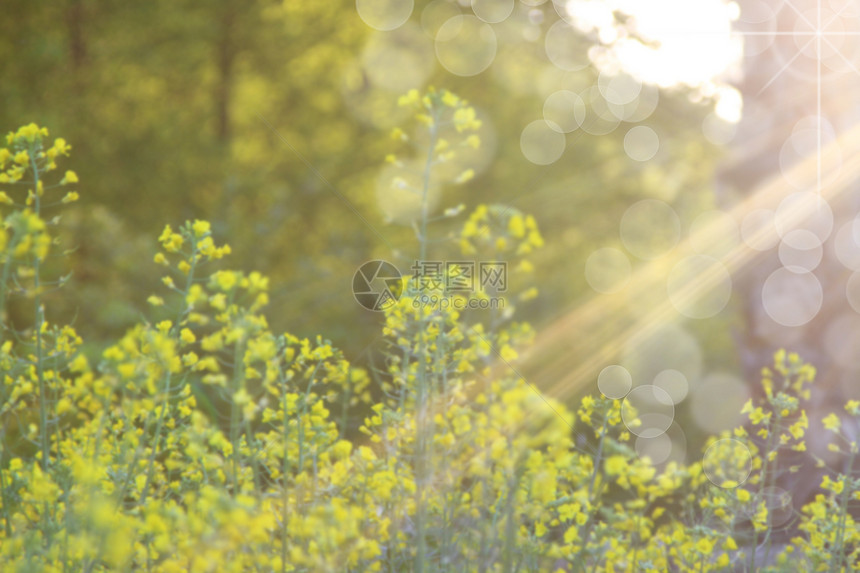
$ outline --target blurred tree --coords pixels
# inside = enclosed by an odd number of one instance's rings
[[[618,225],[624,211],[638,199],[651,197],[669,201],[685,221],[711,204],[709,171],[717,156],[695,128],[709,109],[707,100],[693,104],[687,90],[644,86],[641,95],[626,106],[611,108],[597,88],[598,70],[591,62],[609,47],[593,32],[565,25],[562,2],[516,2],[509,17],[491,25],[479,22],[467,2],[417,0],[410,19],[392,31],[376,31],[360,19],[353,0],[322,2],[155,1],[146,3],[82,0],[45,3],[8,0],[0,26],[0,61],[2,65],[0,124],[10,126],[36,120],[75,141],[82,200],[69,244],[78,248],[75,266],[79,290],[64,292],[65,314],[76,317],[87,340],[102,340],[127,326],[160,277],[146,252],[164,225],[198,217],[213,220],[213,232],[234,246],[233,266],[262,269],[272,276],[274,328],[308,335],[323,331],[354,358],[371,343],[380,318],[354,303],[349,288],[357,266],[371,258],[386,258],[406,271],[417,254],[411,226],[398,222],[383,158],[394,149],[388,132],[407,119],[396,98],[412,87],[444,86],[470,99],[483,121],[481,150],[467,160],[479,163],[475,179],[463,187],[449,183],[460,170],[455,164],[440,191],[439,207],[497,202],[535,215],[548,242],[536,265],[542,294],[522,310],[538,326],[594,297],[581,269],[595,248],[620,245]],[[550,136],[550,150],[537,143],[532,152],[552,155],[559,139],[563,147],[555,162],[525,159],[523,129],[543,117],[546,98],[564,89],[582,95],[587,121],[567,135]],[[625,304],[610,319],[598,316],[557,338],[547,352],[574,362],[594,354],[596,346],[624,347],[617,326],[634,322],[643,305]],[[660,154],[651,162],[630,161],[623,148],[627,130],[644,121],[661,136]],[[434,256],[461,257],[455,242],[445,239],[463,221],[446,221],[434,228]],[[484,34],[455,36],[448,48],[433,43],[441,27],[452,33],[451,17]],[[485,70],[470,69],[459,53],[487,58]],[[93,320],[105,312],[104,300],[112,300],[109,323]],[[135,278],[126,289],[115,287],[130,272]],[[103,253],[112,245],[120,248],[114,258]],[[560,37],[564,51],[551,48]],[[570,361],[554,367],[566,373]],[[600,337],[582,335],[599,329]]]

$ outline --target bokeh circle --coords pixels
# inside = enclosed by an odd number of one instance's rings
[[[523,155],[531,162],[537,165],[549,165],[558,160],[564,152],[566,145],[566,138],[557,125],[552,124],[545,120],[535,120],[527,125],[522,131],[520,139],[520,145]]]
[[[611,365],[604,368],[598,376],[598,388],[603,395],[610,399],[620,399],[625,397],[630,391],[632,387],[632,377],[628,370],[622,366],[618,365]]]
[[[623,289],[629,281],[632,267],[628,256],[622,251],[613,247],[606,247],[595,250],[586,260],[585,271],[585,277],[591,288],[600,293],[609,294],[617,292]]]
[[[642,259],[648,260],[658,258],[671,250],[678,243],[681,233],[681,225],[679,216],[671,206],[665,202],[655,199],[644,199],[630,206],[622,216],[620,223],[620,235],[625,247],[633,254]]]
[[[414,7],[414,0],[356,0],[356,10],[360,18],[370,27],[380,31],[388,31],[396,29],[405,23],[411,15]]]
[[[645,438],[654,438],[663,434],[667,431],[674,421],[674,403],[670,395],[660,387],[653,385],[641,385],[631,390],[624,399],[621,410],[622,420],[629,431],[634,435]]]
[[[752,455],[749,448],[743,441],[733,438],[724,438],[716,441],[708,447],[703,457],[702,467],[707,478],[715,485],[722,488],[734,488],[744,483],[748,478],[752,470]]]

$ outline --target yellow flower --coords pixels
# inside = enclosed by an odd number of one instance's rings
[[[840,431],[841,425],[841,420],[834,412],[825,417],[822,421],[824,428],[831,431],[836,432]]]
[[[442,97],[442,103],[449,107],[456,107],[460,102],[460,98],[451,92],[447,90],[443,90]]]
[[[709,555],[712,553],[715,543],[715,541],[704,538],[702,538],[696,543],[695,547],[698,552],[704,555]]]
[[[526,232],[524,221],[521,215],[516,214],[511,217],[508,222],[508,232],[514,237],[519,239],[524,237]]]
[[[499,353],[502,359],[506,362],[510,362],[515,360],[518,358],[518,354],[510,345],[505,344],[500,348]]]
[[[536,287],[531,287],[519,295],[518,300],[525,302],[531,300],[537,297],[539,292]]]
[[[822,481],[821,486],[822,489],[829,490],[838,495],[844,490],[844,480],[832,481],[829,475],[825,474]]]
[[[190,286],[186,295],[186,304],[192,307],[197,303],[206,300],[206,296],[203,287],[199,284],[194,284]]]
[[[224,292],[230,291],[235,288],[239,281],[239,279],[236,273],[231,271],[218,271],[212,275],[212,284]]]
[[[474,178],[475,174],[474,170],[470,168],[464,171],[458,175],[455,179],[454,183],[461,184],[467,182]]]
[[[193,352],[188,352],[182,356],[182,364],[189,367],[194,365],[198,362],[199,358],[197,354]]]
[[[34,143],[37,138],[41,140],[41,136],[47,136],[48,132],[47,128],[40,128],[36,123],[31,123],[25,126],[21,126],[17,131],[14,137],[20,139],[24,139],[30,143]]]
[[[766,413],[760,407],[755,409],[749,414],[750,421],[755,427],[764,422],[770,421],[770,412]]]
[[[576,504],[568,504],[570,503],[561,505],[558,509],[558,513],[560,521],[567,521],[573,518],[579,511],[579,506]]]
[[[199,220],[195,220],[192,225],[192,229],[196,237],[200,238],[210,232],[210,223],[207,221]]]
[[[70,170],[66,171],[64,176],[60,183],[62,185],[78,183],[79,180],[77,174],[73,171]]]
[[[458,132],[462,132],[468,130],[476,130],[481,127],[482,122],[476,118],[476,113],[474,108],[470,107],[459,107],[454,113],[453,121]]]
[[[183,343],[188,344],[194,343],[197,340],[194,334],[191,330],[187,328],[183,328],[180,333],[180,339]]]
[[[801,410],[801,415],[797,422],[796,422],[789,427],[789,431],[795,439],[800,439],[805,435],[805,431],[808,427],[808,419],[805,411]]]
[[[123,378],[128,378],[132,377],[136,369],[135,363],[123,363],[118,366],[118,371]]]
[[[52,155],[68,155],[68,153],[71,148],[66,142],[64,138],[56,138],[52,150]]]
[[[617,455],[616,456],[612,456],[606,460],[606,466],[605,466],[607,474],[612,475],[618,475],[624,473],[630,461],[623,456]]]
[[[420,95],[418,89],[412,89],[405,95],[401,96],[398,100],[398,105],[402,107],[415,105],[420,102]]]
[[[86,356],[83,354],[78,354],[74,359],[70,361],[68,367],[71,372],[79,373],[83,372],[87,369],[88,363]]]

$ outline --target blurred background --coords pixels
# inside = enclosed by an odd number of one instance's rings
[[[457,242],[444,240],[478,204],[502,204],[535,216],[547,245],[533,255],[540,295],[518,307],[518,318],[533,323],[539,337],[521,372],[541,389],[566,401],[629,376],[634,386],[655,384],[668,393],[688,422],[669,430],[670,442],[649,446],[673,454],[708,433],[731,427],[773,351],[785,345],[816,364],[835,401],[859,394],[854,376],[860,364],[860,238],[850,145],[841,140],[856,120],[856,3],[770,0],[470,0],[188,1],[5,0],[0,29],[0,128],[8,131],[33,120],[73,144],[69,166],[80,174],[81,202],[63,212],[63,245],[75,248],[71,258],[74,286],[55,295],[53,321],[72,321],[94,352],[144,316],[147,296],[161,290],[159,269],[151,260],[162,228],[196,218],[211,220],[216,240],[233,246],[229,267],[265,272],[274,285],[269,315],[274,330],[328,338],[356,363],[365,366],[383,317],[356,304],[350,289],[354,272],[365,260],[386,259],[406,273],[418,254],[416,237],[390,184],[392,173],[383,159],[397,148],[389,133],[411,121],[396,99],[411,88],[444,87],[470,100],[482,121],[481,148],[463,159],[476,177],[465,184],[440,183],[438,211],[463,203],[467,211],[434,227],[434,258],[459,259]]]

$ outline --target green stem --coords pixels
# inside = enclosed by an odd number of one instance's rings
[[[593,500],[595,484],[600,469],[607,430],[608,418],[608,413],[604,413],[598,446],[594,461],[592,474],[589,485],[588,494],[588,501],[592,506],[591,511],[596,505]],[[586,565],[583,559],[593,527],[593,521],[590,512],[586,522],[581,529],[584,533],[579,536],[581,541],[582,545],[577,555],[576,562],[584,572],[586,569]]]
[[[195,276],[195,272],[198,260],[197,245],[197,238],[195,232],[190,232],[191,248],[191,254],[188,273],[186,280],[185,288],[183,292],[182,308],[171,330],[171,334],[174,338],[178,337],[181,327],[183,317],[189,312],[190,307],[187,302],[187,298],[193,284]]]
[[[438,116],[435,112],[429,130],[430,137],[424,171],[422,185],[421,220],[420,235],[419,239],[420,243],[420,261],[425,260],[427,252],[428,237],[427,232],[429,213],[429,196],[431,173],[433,162],[433,156],[438,139]]]
[[[425,357],[426,341],[424,323],[423,307],[419,307],[420,336],[418,358],[418,398],[416,402],[416,443],[417,447],[416,458],[416,520],[417,546],[415,568],[416,573],[423,573],[426,556],[426,511],[424,500],[427,475],[427,444],[428,438],[426,424],[429,392],[427,386],[427,367]],[[420,261],[426,260],[428,242],[427,229],[429,210],[429,195],[432,161],[438,137],[437,118],[435,113],[429,129],[430,137],[423,178],[421,213],[420,241]]]
[[[503,550],[503,558],[502,571],[505,573],[513,573],[514,569],[514,552],[515,552],[517,524],[515,518],[514,498],[520,482],[520,472],[523,467],[524,456],[520,456],[513,470],[513,475],[509,481],[507,494],[505,511],[506,515],[505,534],[505,540]],[[508,441],[509,448],[513,447],[511,438],[509,436]]]
[[[779,432],[779,419],[777,412],[775,428],[768,423],[767,429],[768,431],[768,437],[765,449],[765,458],[760,481],[758,501],[761,501],[762,495],[770,479],[770,461],[769,457],[773,444],[774,436]],[[758,531],[756,530],[755,523],[753,523],[752,542],[750,553],[748,560],[748,571],[755,571],[755,552],[758,545]],[[768,534],[770,527],[770,513],[768,512],[767,520]]]
[[[166,381],[165,382],[165,393],[159,413],[152,445],[147,465],[147,471],[145,484],[140,499],[140,504],[143,505],[146,501],[151,484],[154,472],[154,462],[157,454],[159,441],[165,418],[170,396],[172,374],[168,365]]]
[[[0,277],[0,343],[3,342],[4,335],[6,328],[5,322],[6,314],[6,305],[7,287],[9,276],[11,269],[12,258],[10,254],[16,247],[18,243],[18,237],[16,233],[6,250],[2,274]],[[4,523],[4,527],[8,538],[12,537],[12,531],[8,513],[9,503],[7,495],[5,481],[2,470],[2,466],[4,461],[4,456],[0,455],[0,496],[2,496]],[[8,449],[5,444],[5,428],[3,434],[3,451],[7,453]],[[0,372],[0,378],[5,379],[7,372],[4,370]],[[3,398],[4,402],[6,398],[4,394]]]
[[[0,276],[0,343],[2,343],[5,330],[7,286],[11,272],[12,258],[10,255],[17,247],[19,238],[17,232],[10,243],[6,248],[5,259],[3,267],[2,276]]]
[[[157,454],[160,437],[169,404],[171,388],[172,373],[170,369],[170,364],[165,364],[166,373],[165,393],[159,413],[147,467],[147,477],[141,497],[140,504],[144,503],[147,498],[153,475],[155,458]],[[171,329],[171,335],[175,340],[179,335],[181,321],[188,309],[187,297],[194,279],[194,272],[197,260],[196,237],[191,232],[191,261],[186,282],[186,286],[183,296],[183,308],[176,322]]]
[[[287,549],[288,529],[287,525],[289,496],[288,483],[290,469],[288,448],[289,442],[289,422],[287,394],[287,382],[284,376],[281,376],[281,383],[284,390],[282,394],[283,398],[282,403],[283,415],[282,428],[283,426],[284,454],[283,464],[282,507],[282,518],[283,522],[281,534],[282,547],[281,549],[282,567],[281,569],[282,573],[286,573],[287,569]]]
[[[12,531],[9,516],[9,504],[6,492],[6,485],[2,467],[2,459],[0,459],[0,492],[2,495],[4,526],[7,540],[12,538]]]
[[[40,270],[41,262],[37,255],[33,262],[34,278],[35,334],[36,338],[36,371],[39,389],[40,440],[42,456],[42,469],[47,471],[49,460],[50,446],[47,428],[48,414],[48,401],[42,361],[43,357],[42,327],[44,320],[44,311],[42,307],[40,290],[41,290]],[[33,171],[34,195],[34,214],[40,218],[41,205],[39,188],[40,184],[39,170],[36,160],[36,152],[35,145],[31,143],[29,151],[30,160]]]
[[[234,497],[238,493],[239,485],[239,444],[240,428],[239,409],[235,401],[235,394],[239,392],[243,381],[244,335],[236,344],[234,349],[233,384],[233,396],[231,400],[231,409],[230,438],[232,446],[233,486],[233,493]]]
[[[341,418],[339,426],[339,439],[343,439],[345,438],[349,412],[349,407],[352,396],[352,386],[351,382],[352,378],[352,372],[351,368],[348,368],[347,373],[347,381],[344,398],[342,399],[341,408]]]
[[[601,433],[597,452],[595,457],[593,470],[589,486],[588,495],[590,502],[592,497],[594,488],[602,459],[607,427],[608,414],[604,414],[601,430]]]
[[[848,485],[849,481],[849,476],[840,476],[843,483],[843,489],[840,495],[839,508],[839,519],[836,536],[836,548],[831,555],[830,571],[840,571],[844,558],[844,544],[845,526],[848,512],[847,507],[851,492],[851,488]],[[847,466],[850,473],[855,455],[853,448],[849,457]]]

